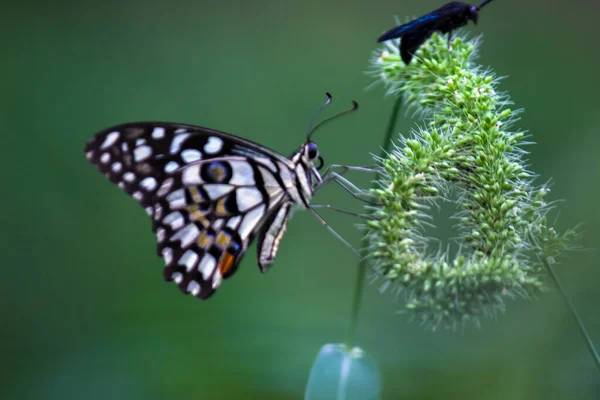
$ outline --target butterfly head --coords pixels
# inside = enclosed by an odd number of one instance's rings
[[[316,168],[316,170],[320,170],[323,166],[324,162],[322,158],[319,153],[317,144],[309,140],[306,144],[304,144],[301,151],[304,164],[312,168]]]

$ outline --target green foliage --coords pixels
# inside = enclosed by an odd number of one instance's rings
[[[412,138],[400,138],[388,155],[377,160],[382,169],[378,187],[371,191],[381,202],[381,206],[371,210],[368,224],[369,256],[377,272],[385,281],[384,287],[392,285],[406,292],[406,309],[412,311],[419,320],[437,327],[453,327],[470,320],[479,323],[479,316],[488,316],[504,310],[504,298],[519,296],[527,297],[544,289],[544,268],[535,257],[551,254],[554,258],[568,247],[573,231],[562,236],[546,224],[546,215],[550,207],[545,200],[548,190],[547,186],[533,187],[534,174],[526,169],[524,133],[508,130],[515,120],[515,112],[508,108],[508,96],[497,91],[497,79],[491,71],[485,70],[472,62],[479,42],[456,38],[449,49],[445,38],[436,34],[417,52],[415,59],[407,66],[399,58],[396,44],[391,44],[375,58],[373,64],[376,75],[394,95],[403,96],[405,104],[419,112],[426,120],[426,126],[413,132]],[[457,197],[460,253],[451,261],[448,254],[431,255],[427,253],[428,238],[422,236],[430,206],[453,195]]]

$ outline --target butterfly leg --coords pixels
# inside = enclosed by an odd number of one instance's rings
[[[344,214],[364,219],[368,219],[372,221],[373,217],[353,212],[337,208],[332,206],[328,204],[311,204],[312,209],[313,208],[323,208],[338,212]]]
[[[376,271],[372,264],[371,264],[367,258],[360,254],[361,253],[357,250],[339,234],[328,224],[326,220],[311,207],[308,207],[309,211],[320,221],[323,226],[339,240],[345,245],[358,257],[361,262],[363,261],[370,267],[372,271]]]
[[[354,185],[348,180],[341,175],[349,171],[376,172],[380,169],[377,167],[353,166],[332,164],[323,173],[321,181],[314,185],[313,191],[320,189],[324,184],[330,181],[334,181],[355,198],[364,202],[372,203],[369,201],[358,196],[361,195],[370,195]],[[339,173],[334,171],[334,169],[340,169]]]
[[[354,185],[354,184],[347,179],[342,176],[335,173],[332,173],[334,176],[330,179],[336,183],[347,192],[354,198],[372,206],[377,206],[381,204],[374,202],[367,198],[361,197],[362,196],[370,197],[373,200],[377,199],[372,194],[368,193]]]
[[[452,31],[451,29],[448,33],[448,49],[451,53],[452,49]]]
[[[340,169],[341,171],[337,172],[341,175],[349,171],[375,172],[379,172],[379,168],[376,166],[353,166],[345,165],[333,164],[328,166],[322,175],[322,178],[324,181],[331,180],[330,176],[333,174],[335,169]]]
[[[308,207],[309,211],[316,217],[323,226],[347,247],[362,260],[365,258],[357,250],[347,241],[331,227],[323,217],[315,210],[311,207]]]

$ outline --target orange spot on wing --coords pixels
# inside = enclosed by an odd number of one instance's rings
[[[231,253],[227,252],[226,251],[223,255],[221,260],[218,266],[218,268],[220,272],[223,276],[230,270],[233,265],[235,258]]]

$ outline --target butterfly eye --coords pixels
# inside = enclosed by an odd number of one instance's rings
[[[307,155],[310,160],[314,160],[318,155],[318,146],[313,142],[309,142],[307,146]]]

